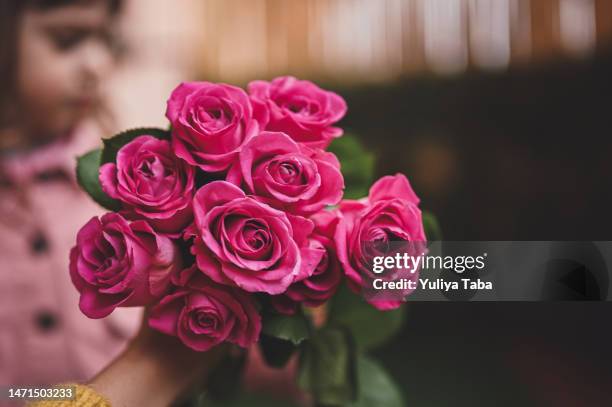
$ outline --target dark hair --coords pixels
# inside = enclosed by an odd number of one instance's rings
[[[10,121],[8,113],[15,98],[15,88],[17,69],[16,62],[18,58],[18,52],[17,48],[18,40],[18,29],[22,14],[28,9],[49,10],[54,8],[76,4],[90,3],[98,0],[0,0],[0,129]],[[122,4],[122,0],[107,0],[110,13],[114,15],[119,12]]]

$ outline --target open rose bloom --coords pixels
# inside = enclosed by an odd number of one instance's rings
[[[70,255],[70,276],[80,294],[80,310],[91,318],[104,318],[117,307],[148,306],[149,325],[160,332],[178,337],[187,346],[201,352],[226,341],[246,348],[258,341],[270,315],[295,317],[308,307],[321,307],[333,297],[344,283],[360,296],[370,281],[366,264],[371,249],[392,242],[426,242],[419,200],[404,174],[383,177],[372,186],[368,197],[358,200],[342,200],[345,186],[340,160],[326,148],[343,133],[337,122],[346,114],[347,106],[341,97],[310,82],[286,76],[269,81],[253,81],[245,90],[230,85],[205,82],[183,82],[170,95],[165,114],[169,121],[168,130],[134,129],[106,141],[90,180],[81,168],[80,181],[89,194],[112,211],[101,217],[91,219],[79,232]],[[365,297],[369,304],[383,311],[399,307],[403,298],[381,299]]]

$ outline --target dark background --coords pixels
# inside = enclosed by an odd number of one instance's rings
[[[339,90],[351,108],[342,124],[355,132],[378,157],[378,175],[402,172],[407,174],[422,199],[422,206],[436,213],[443,227],[445,240],[609,240],[612,218],[606,215],[612,206],[612,190],[609,176],[612,170],[611,97],[612,51],[599,53],[591,59],[580,61],[570,60],[494,74],[472,73],[449,79],[423,77],[384,87],[351,88]]]
[[[358,136],[368,148],[377,153],[377,175],[405,172],[422,199],[421,207],[433,211],[440,220],[445,240],[611,240],[612,185],[610,181],[612,146],[611,130],[612,50],[604,50],[583,61],[562,60],[494,74],[472,72],[452,78],[417,77],[389,86],[338,89],[351,107],[343,125]],[[603,406],[610,405],[612,378],[612,303],[559,301],[524,303],[409,303],[406,323],[395,339],[375,352],[402,386],[408,406]]]

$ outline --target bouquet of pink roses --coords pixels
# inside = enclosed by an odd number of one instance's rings
[[[148,323],[152,328],[179,338],[188,347],[201,352],[226,341],[246,348],[258,341],[270,365],[282,365],[295,350],[300,352],[300,382],[323,405],[342,405],[368,396],[366,387],[358,385],[373,374],[383,375],[383,386],[393,384],[375,362],[362,356],[362,351],[386,338],[399,324],[401,314],[386,311],[398,308],[402,301],[359,297],[368,263],[367,242],[426,241],[419,200],[404,175],[386,176],[375,182],[365,199],[343,201],[344,179],[339,159],[327,147],[344,132],[334,125],[346,114],[346,102],[338,95],[289,76],[270,81],[252,81],[246,90],[226,84],[194,82],[180,84],[169,97],[166,112],[170,129],[137,128],[103,140],[104,146],[79,158],[77,169],[78,181],[93,199],[112,212],[91,219],[79,232],[70,256],[70,277],[80,293],[80,310],[90,318],[104,318],[117,307],[150,306]],[[325,324],[313,324],[310,309],[327,303]]]

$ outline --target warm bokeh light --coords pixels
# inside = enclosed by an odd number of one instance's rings
[[[604,0],[389,0],[385,1],[341,0],[303,0],[299,1],[255,0],[247,2],[238,0],[205,0],[195,8],[205,16],[200,27],[203,31],[200,60],[196,67],[202,77],[241,83],[254,75],[267,76],[287,72],[347,83],[391,80],[409,73],[428,71],[439,73],[460,73],[471,67],[478,69],[502,69],[511,65],[562,56],[585,56],[611,36],[610,4]]]

